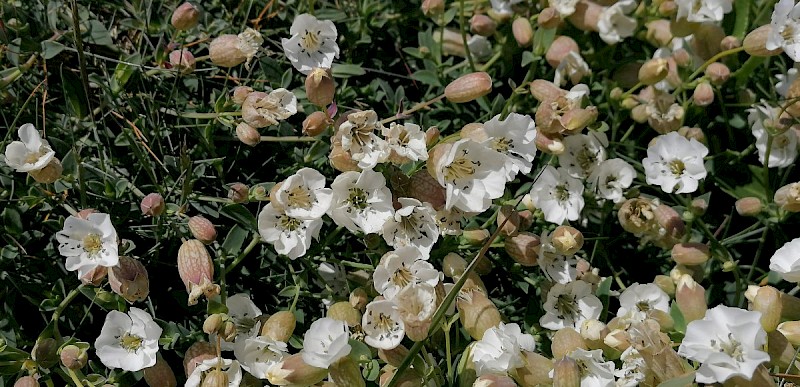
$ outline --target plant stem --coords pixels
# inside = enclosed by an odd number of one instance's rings
[[[241,254],[239,254],[233,262],[225,268],[225,273],[226,275],[236,267],[260,242],[261,238],[259,234],[255,234],[248,245],[244,249]]]
[[[71,290],[60,304],[58,305],[51,318],[51,322],[53,323],[53,330],[56,340],[60,342],[62,338],[59,332],[58,325],[58,321],[60,318],[61,314],[64,310],[69,304],[80,292],[80,290],[84,287],[83,283],[76,288]]]
[[[421,109],[429,106],[435,103],[440,101],[445,98],[445,94],[442,94],[434,98],[425,102],[419,103],[413,107],[407,110],[401,112],[392,117],[384,119],[385,120],[380,121],[380,125],[384,125],[395,120],[409,115]]]

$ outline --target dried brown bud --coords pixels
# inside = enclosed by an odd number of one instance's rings
[[[217,368],[211,368],[203,377],[200,387],[225,387],[229,386],[229,379],[227,373]]]
[[[235,203],[246,203],[249,199],[249,187],[243,183],[237,182],[230,185],[228,192],[228,198]]]
[[[118,265],[109,268],[108,273],[109,284],[114,292],[121,296],[127,301],[131,303],[144,300],[149,295],[149,284],[148,273],[145,267],[139,260],[126,256],[120,256]]]
[[[443,208],[446,202],[446,191],[427,171],[423,169],[411,176],[409,185],[408,196],[415,198],[422,202],[428,202],[436,210]]]
[[[324,108],[333,102],[335,91],[335,83],[331,74],[330,69],[314,68],[307,76],[305,83],[307,98],[313,104],[319,107]]]
[[[777,327],[777,331],[783,334],[790,343],[795,346],[800,346],[800,321],[785,321],[787,322],[780,323]]]
[[[534,266],[538,264],[538,255],[541,243],[539,236],[528,232],[522,232],[514,236],[505,239],[505,250],[516,262],[524,266]]]
[[[349,294],[349,301],[352,306],[356,309],[363,312],[366,306],[369,301],[368,293],[361,287],[357,287]]]
[[[165,208],[165,202],[163,197],[158,193],[150,193],[143,198],[140,204],[140,208],[143,214],[147,216],[159,216],[164,212]]]
[[[220,286],[213,284],[214,268],[211,258],[203,243],[196,239],[191,239],[183,242],[178,252],[178,271],[189,295],[188,303],[190,306],[196,304],[199,297],[204,294],[208,297],[220,294]]]
[[[213,224],[203,216],[198,215],[190,218],[188,222],[188,227],[194,238],[206,244],[210,244],[217,238],[217,233]]]
[[[235,130],[236,135],[239,140],[243,143],[251,147],[257,145],[261,142],[261,138],[260,134],[257,129],[248,124],[244,122],[240,122],[237,126]]]
[[[528,47],[532,44],[533,38],[533,30],[531,25],[530,20],[524,17],[521,17],[514,20],[512,24],[512,32],[515,39],[520,47]]]
[[[55,339],[49,337],[45,338],[38,338],[31,352],[31,357],[41,368],[50,368],[56,365],[59,361],[58,350],[59,344]]]
[[[518,233],[520,224],[520,219],[519,215],[515,209],[510,205],[502,205],[497,215],[496,222],[498,227],[502,227],[501,230],[501,234],[506,236],[515,235]]]
[[[176,387],[177,383],[175,375],[169,365],[160,354],[158,354],[154,365],[143,370],[144,378],[149,387]]]
[[[53,183],[59,179],[62,175],[63,170],[63,166],[58,158],[53,158],[43,169],[31,171],[28,172],[31,177],[37,182],[43,184],[49,184]]]
[[[195,69],[196,65],[196,61],[194,55],[189,51],[185,49],[171,51],[169,55],[169,61],[172,68],[185,75],[192,73]]]
[[[189,2],[185,2],[177,7],[172,14],[171,21],[172,26],[178,30],[187,30],[196,26],[199,22],[200,12],[198,8]]]
[[[455,103],[462,103],[469,102],[486,95],[490,93],[492,89],[492,80],[489,74],[485,72],[474,72],[462,76],[448,84],[445,90],[445,95],[448,101]]]
[[[326,129],[332,125],[332,120],[328,117],[326,113],[321,111],[315,111],[306,118],[303,122],[302,130],[303,134],[310,137],[314,137],[319,135],[323,133]]]
[[[497,23],[493,19],[486,15],[482,14],[475,14],[470,20],[470,29],[472,33],[479,35],[488,37],[494,34],[497,27]]]
[[[439,140],[440,136],[440,132],[437,126],[432,126],[425,131],[426,146],[431,147],[436,144]]]

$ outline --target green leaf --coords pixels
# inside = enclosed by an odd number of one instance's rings
[[[107,28],[103,24],[103,23],[97,20],[90,20],[88,23],[88,34],[89,32],[88,41],[91,43],[98,45],[103,45],[112,48],[116,48],[109,32]]]
[[[365,74],[366,72],[360,65],[354,64],[334,64],[332,68],[332,75],[337,78],[348,78],[352,76],[360,76]]]
[[[231,219],[236,221],[247,229],[252,230],[257,230],[257,223],[256,219],[249,210],[240,204],[231,204],[227,205],[220,210],[220,214]]]
[[[15,235],[21,234],[24,230],[21,219],[20,213],[14,208],[10,207],[6,207],[2,213],[2,217],[4,225],[4,229],[10,234]]]
[[[536,58],[530,51],[524,51],[522,54],[521,67],[525,67],[532,63]]]
[[[117,64],[111,82],[111,90],[116,95],[123,90],[133,74],[140,68],[131,64],[141,64],[141,58],[139,54],[134,54],[123,59],[125,63],[121,62]]]
[[[749,24],[750,10],[751,0],[736,0],[734,4],[736,18],[735,19],[734,29],[732,35],[739,39],[739,40],[743,40],[748,29]]]
[[[686,329],[686,322],[684,317],[681,311],[678,307],[677,303],[672,303],[670,310],[670,315],[674,321],[674,325],[673,329],[678,332],[685,333]]]
[[[362,342],[351,339],[350,338],[349,343],[351,347],[351,350],[348,356],[352,359],[357,363],[362,363],[367,362],[372,359],[372,354],[368,346]]]
[[[222,248],[230,255],[234,256],[239,254],[242,248],[244,241],[249,233],[248,231],[238,225],[234,225],[228,233],[223,243]]]
[[[421,82],[428,85],[434,86],[441,87],[442,85],[436,72],[432,70],[419,70],[411,75],[411,78]]]
[[[48,60],[56,56],[64,50],[65,46],[60,43],[53,41],[46,40],[41,42],[42,55],[44,59]]]
[[[62,66],[60,73],[61,73],[61,81],[64,95],[69,108],[75,116],[82,119],[89,114],[88,102],[83,85],[79,77],[64,67]]]

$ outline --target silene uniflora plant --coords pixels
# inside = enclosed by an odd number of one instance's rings
[[[0,164],[0,386],[324,386],[599,387],[716,385],[723,386],[789,386],[800,381],[800,217],[800,175],[795,168],[800,142],[800,5],[793,0],[213,0],[180,3],[174,0],[7,0],[0,3],[0,124],[4,128]]]

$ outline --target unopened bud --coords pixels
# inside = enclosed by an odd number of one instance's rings
[[[583,31],[594,32],[598,32],[598,22],[602,13],[606,8],[596,3],[589,1],[579,1],[575,6],[575,12],[568,16],[568,20],[577,28]]]
[[[741,47],[742,43],[742,41],[736,37],[734,36],[726,36],[720,43],[720,48],[722,51],[726,51],[735,49]]]
[[[558,330],[554,335],[551,342],[551,351],[554,358],[558,358],[566,356],[576,349],[588,349],[584,340],[580,333],[571,327],[567,327]]]
[[[171,51],[168,57],[171,67],[184,75],[192,73],[195,69],[196,65],[196,61],[194,55],[189,51],[185,49]]]
[[[67,345],[62,348],[60,352],[60,356],[61,364],[67,368],[73,370],[77,370],[82,368],[87,365],[88,359],[88,355],[86,350],[79,347],[75,345]]]
[[[579,46],[575,40],[567,36],[562,35],[557,37],[551,44],[546,52],[545,57],[547,61],[553,68],[557,68],[560,64],[571,52],[580,53]]]
[[[189,294],[188,305],[195,305],[199,297],[204,294],[207,297],[211,297],[220,293],[220,286],[213,284],[214,268],[211,258],[206,248],[202,242],[196,239],[192,239],[183,242],[178,252],[178,268],[179,274]]]
[[[249,146],[255,146],[261,142],[261,138],[260,134],[257,129],[248,124],[244,122],[240,122],[237,126],[235,130],[237,138],[243,143]]]
[[[565,356],[555,361],[553,365],[553,387],[581,387],[581,376],[580,367],[576,361],[568,357]]]
[[[58,158],[53,158],[45,167],[39,170],[29,171],[29,175],[37,182],[43,184],[51,184],[58,180],[62,176],[63,168],[62,164]]]
[[[789,368],[791,364],[795,361],[795,349],[788,339],[784,335],[780,330],[774,330],[776,331],[767,332],[767,344],[766,348],[770,358],[770,365],[779,367],[785,369]]]
[[[499,228],[501,226],[501,234],[506,236],[518,234],[520,223],[520,218],[518,213],[512,206],[508,205],[502,205],[497,215],[496,222]]]
[[[200,387],[229,387],[229,379],[227,373],[217,368],[211,368],[204,376]]]
[[[359,311],[363,312],[369,300],[367,292],[361,287],[357,287],[349,294],[349,301],[352,306]]]
[[[327,313],[327,317],[333,319],[345,322],[351,327],[355,326],[361,323],[362,317],[361,313],[352,306],[349,302],[342,301],[334,304],[330,307]]]
[[[470,29],[472,33],[479,35],[488,37],[494,34],[496,30],[497,24],[493,19],[486,15],[482,14],[475,14],[470,20]]]
[[[674,15],[677,11],[677,4],[673,1],[665,1],[658,5],[658,15],[665,17],[670,17]]]
[[[210,244],[217,238],[217,233],[214,225],[209,220],[202,216],[198,215],[190,218],[188,222],[188,227],[194,238],[206,244]]]
[[[708,82],[700,82],[695,88],[693,94],[693,101],[694,105],[701,107],[707,106],[714,102],[715,97],[714,90]]]
[[[766,43],[772,33],[773,26],[770,24],[766,24],[757,28],[746,35],[742,44],[746,53],[752,56],[763,57],[773,56],[781,54],[784,50],[780,46],[772,50],[768,50],[766,47]]]
[[[109,284],[114,292],[122,297],[129,302],[143,301],[149,295],[149,281],[147,269],[139,260],[126,256],[119,256],[119,263],[115,266],[109,268],[108,273]]]
[[[440,132],[438,128],[439,127],[434,126],[429,128],[425,131],[425,136],[426,146],[429,147],[433,146],[435,144],[439,141],[440,137]]]
[[[774,202],[783,210],[791,212],[800,212],[800,183],[794,182],[781,187],[777,190],[774,196]]]
[[[176,387],[177,383],[175,375],[169,365],[160,354],[158,354],[154,365],[143,370],[143,375],[146,382],[150,387]]]
[[[764,286],[759,288],[751,304],[751,310],[760,312],[761,314],[760,322],[765,331],[770,332],[776,329],[781,320],[782,309],[781,292],[770,286]]]
[[[538,264],[538,259],[541,240],[537,235],[527,232],[522,232],[505,239],[505,250],[518,264],[525,266],[534,266]]]
[[[267,374],[267,378],[270,383],[276,385],[295,385],[308,386],[316,384],[323,380],[328,374],[328,369],[315,367],[303,362],[301,353],[297,353],[286,357],[280,362],[271,367]]]
[[[522,386],[526,386],[549,385],[552,380],[548,373],[553,369],[553,361],[550,359],[540,354],[534,352],[524,351],[522,353],[525,357],[525,366],[518,368],[512,373],[512,377]]]
[[[247,58],[246,54],[242,52],[239,47],[240,39],[237,35],[231,34],[224,34],[212,40],[209,46],[209,55],[210,59],[214,65],[222,67],[234,67],[244,62]]]
[[[640,123],[644,123],[649,121],[650,115],[647,111],[647,105],[643,104],[638,104],[640,105],[634,106],[631,110],[631,117],[635,122]]]
[[[668,276],[664,275],[657,275],[654,280],[653,283],[670,296],[674,296],[676,290],[675,286],[675,282]]]
[[[448,84],[445,89],[445,95],[448,101],[455,103],[462,103],[469,102],[486,95],[492,91],[492,80],[488,73],[484,72],[475,72],[462,76]]]
[[[150,193],[143,198],[140,204],[140,208],[143,215],[150,216],[159,216],[164,212],[165,208],[165,202],[163,197],[158,193]]]
[[[265,336],[276,341],[288,342],[294,332],[296,325],[296,319],[293,313],[289,311],[279,311],[268,318],[266,322],[262,326],[260,332],[260,336]]]
[[[203,329],[204,333],[211,335],[221,330],[224,325],[227,315],[220,313],[210,315],[206,318],[203,324]]]
[[[705,289],[699,284],[694,281],[690,275],[682,275],[677,283],[675,296],[677,304],[684,317],[686,323],[704,318],[707,309],[707,305],[705,295]]]
[[[517,387],[517,383],[513,379],[507,375],[493,374],[485,374],[475,379],[477,380],[473,383],[473,387]]]
[[[302,130],[303,134],[310,137],[314,137],[323,133],[326,129],[332,125],[332,120],[328,117],[326,113],[321,111],[315,111],[308,116],[303,122]]]
[[[679,67],[686,67],[690,66],[693,62],[692,57],[686,49],[681,48],[674,51],[671,56],[672,58]]]
[[[437,16],[444,12],[445,4],[445,0],[423,0],[421,7],[423,14],[430,17]]]
[[[187,350],[184,356],[183,365],[184,365],[185,373],[187,377],[192,374],[195,368],[204,361],[216,357],[216,353],[211,343],[199,341],[192,344]]]
[[[519,17],[513,21],[512,26],[512,32],[515,39],[520,47],[528,47],[532,44],[533,38],[533,30],[530,21],[525,17]]]
[[[735,202],[735,208],[738,214],[745,217],[752,217],[756,216],[762,212],[763,205],[760,199],[755,197],[745,197],[740,199]]]
[[[563,153],[566,149],[563,140],[562,136],[555,134],[546,134],[539,130],[537,130],[535,140],[535,144],[538,150],[542,151],[542,152],[554,155],[559,155]]]
[[[498,326],[501,321],[501,317],[499,311],[495,305],[487,298],[485,294],[479,291],[473,291],[468,298],[459,297],[457,301],[461,324],[474,340],[480,340],[488,328]]]
[[[584,240],[581,232],[573,227],[563,225],[557,227],[553,232],[551,236],[551,242],[559,254],[569,256],[573,255],[582,248]]]
[[[310,102],[316,106],[324,108],[333,102],[335,91],[335,83],[329,69],[315,68],[306,76],[305,84],[307,97]]]
[[[177,7],[172,14],[171,21],[172,26],[178,30],[187,30],[196,26],[199,22],[200,12],[198,8],[189,2],[185,2]]]
[[[47,337],[49,338],[39,338],[36,342],[31,352],[32,359],[42,368],[50,368],[56,365],[59,361],[59,357],[57,352],[59,346],[57,340]]]
[[[551,7],[545,7],[539,14],[537,21],[538,25],[543,28],[548,29],[553,29],[558,27],[562,20],[559,13],[555,8]]]
[[[667,59],[663,58],[655,58],[649,60],[643,64],[638,73],[638,78],[640,82],[646,85],[652,85],[661,81],[669,74],[669,67]]]
[[[730,77],[731,73],[729,68],[721,62],[716,62],[709,65],[705,70],[705,74],[714,85],[721,85],[725,83]]]
[[[443,260],[442,266],[442,270],[445,276],[452,278],[457,278],[461,276],[466,270],[467,264],[466,260],[456,253],[451,252],[446,255]]]
[[[232,184],[229,188],[228,194],[228,198],[235,203],[246,203],[249,199],[249,187],[243,183],[237,182]]]
[[[472,245],[481,245],[490,235],[489,231],[485,229],[476,229],[472,230],[464,230],[462,233],[462,238],[465,243]]]
[[[32,376],[25,376],[16,380],[16,381],[13,386],[14,387],[37,387],[40,385],[39,384],[36,378]]]
[[[670,28],[670,22],[665,19],[657,19],[646,24],[647,30],[646,37],[647,41],[657,47],[667,47],[673,38]]]
[[[790,343],[795,346],[800,346],[800,321],[785,321],[787,322],[780,323],[777,327],[777,331],[783,334]]]
[[[251,87],[245,86],[238,86],[233,89],[232,95],[232,99],[235,104],[242,105],[249,95],[254,91]]]
[[[708,261],[710,254],[709,248],[707,245],[700,243],[687,242],[685,243],[679,243],[673,246],[671,252],[672,259],[677,263],[689,266],[694,265],[701,265]]]

